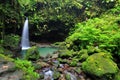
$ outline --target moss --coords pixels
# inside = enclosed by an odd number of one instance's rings
[[[15,60],[5,55],[1,54],[0,55],[0,61],[12,61]]]
[[[37,47],[35,46],[34,46],[29,49],[27,51],[24,57],[24,59],[31,60],[36,60],[40,58],[40,54]]]
[[[82,63],[82,68],[84,72],[85,70],[85,72],[99,77],[111,75],[110,76],[113,74],[117,73],[118,69],[117,64],[112,61],[110,55],[108,53],[104,53],[100,52],[102,53],[97,53],[92,55],[89,57],[88,57],[86,61]]]
[[[115,73],[115,77],[114,80],[120,80],[120,71],[116,74]]]

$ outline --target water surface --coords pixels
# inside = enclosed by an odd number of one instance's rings
[[[53,54],[54,52],[58,50],[58,48],[52,47],[39,47],[38,50],[39,48],[40,55],[44,57],[49,54]]]

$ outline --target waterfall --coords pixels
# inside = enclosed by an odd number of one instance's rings
[[[22,35],[22,39],[21,44],[22,50],[25,50],[30,48],[29,35],[28,20],[28,18],[26,18],[23,29]]]

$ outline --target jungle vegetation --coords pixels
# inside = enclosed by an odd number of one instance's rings
[[[86,73],[94,75],[98,77],[103,77],[103,76],[107,77],[107,80],[120,80],[119,73],[120,64],[118,60],[120,59],[120,6],[120,0],[0,0],[0,52],[1,54],[10,55],[10,53],[15,53],[13,56],[18,55],[15,50],[19,48],[22,29],[25,18],[28,17],[29,19],[30,40],[34,42],[51,42],[53,43],[58,42],[62,42],[58,45],[67,49],[66,54],[64,54],[60,55],[60,57],[64,56],[65,57],[71,57],[73,58],[71,63],[69,64],[74,65],[76,65],[76,62],[83,62],[82,67],[82,68]],[[92,68],[90,67],[85,67],[88,66],[92,63],[88,61],[91,61],[94,63],[99,64],[100,59],[102,59],[106,61],[110,61],[110,65],[109,62],[108,65],[113,67],[109,67],[108,73],[110,73],[110,75],[105,74],[104,68],[107,68],[104,66],[99,68],[103,72],[99,72],[97,67],[93,64],[93,65],[96,69],[96,72],[91,72]],[[97,59],[94,57],[96,56],[100,56],[101,57]],[[99,66],[107,64],[107,63],[106,63],[98,65]],[[109,53],[111,57],[109,59],[108,57]],[[108,53],[108,55],[107,55],[103,53]],[[114,78],[113,75],[111,76],[114,72]],[[98,63],[97,61],[95,62],[95,60],[98,60]],[[30,68],[31,66],[29,62]],[[33,72],[33,68],[32,66],[32,70]],[[32,73],[27,73],[29,74],[33,73],[31,72]],[[97,53],[99,54],[94,54]]]

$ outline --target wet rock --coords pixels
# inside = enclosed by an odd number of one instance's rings
[[[53,71],[49,70],[47,71],[45,71],[44,74],[44,80],[53,80]]]

